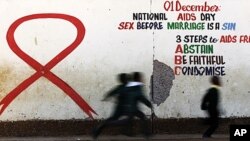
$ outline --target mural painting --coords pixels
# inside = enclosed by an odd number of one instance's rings
[[[111,78],[120,73],[126,73],[138,71],[145,74],[146,93],[155,107],[155,114],[160,118],[193,118],[204,117],[204,114],[197,105],[209,84],[207,78],[216,75],[221,77],[224,84],[223,89],[223,104],[227,110],[225,117],[250,116],[250,110],[244,107],[250,106],[248,100],[250,91],[248,81],[250,77],[248,73],[249,68],[249,47],[250,39],[247,18],[249,14],[248,10],[249,2],[245,0],[238,2],[222,0],[195,0],[191,1],[177,0],[140,0],[132,2],[126,2],[119,0],[106,0],[102,2],[92,1],[70,2],[65,0],[52,2],[44,1],[39,5],[31,1],[21,1],[25,4],[16,5],[17,1],[2,0],[0,4],[0,11],[3,15],[0,20],[1,31],[0,35],[1,49],[0,62],[3,74],[0,85],[1,87],[0,112],[2,120],[45,119],[75,119],[95,118],[100,119],[108,117],[110,112],[111,102],[104,103],[101,99],[106,92],[117,83]],[[47,21],[48,20],[61,20],[57,26],[66,33],[54,33],[60,37],[58,45],[49,40],[39,40],[38,36],[41,31],[41,36],[49,36],[51,33],[42,33],[46,29],[42,27],[32,27],[27,33],[26,38],[32,37],[32,42],[17,36],[19,28],[23,34],[27,27],[22,28],[26,23]],[[70,41],[72,36],[73,42],[58,52],[52,47],[42,51],[33,53],[33,47],[28,47],[32,44],[39,45],[44,43],[53,44],[57,48],[64,41]],[[29,107],[32,111],[17,109],[34,99],[40,104],[30,103]],[[75,34],[69,33],[71,27],[64,27],[63,23],[69,23],[76,32],[77,37],[73,38]],[[55,53],[49,62],[40,56]],[[43,103],[41,97],[47,100],[43,108],[39,109]],[[53,107],[55,107],[49,115],[47,111]],[[72,105],[65,96],[74,101]],[[233,11],[228,5],[234,5]],[[56,98],[50,95],[59,94]],[[8,12],[16,9],[16,13]],[[79,106],[83,114],[78,111]],[[16,41],[20,39],[21,45]],[[44,91],[43,86],[48,88]],[[40,60],[46,62],[44,65]],[[242,9],[243,12],[235,9]],[[28,44],[27,47],[21,44]],[[87,29],[89,33],[85,35]],[[29,100],[24,99],[29,96]],[[65,106],[69,109],[64,110]],[[67,95],[59,97],[63,94]]]
[[[0,101],[0,105],[2,105],[0,112],[1,115],[8,106],[19,94],[33,83],[42,76],[45,77],[65,92],[69,97],[73,99],[78,106],[90,117],[93,118],[92,113],[96,114],[96,113],[87,103],[76,91],[60,78],[52,72],[50,70],[61,61],[71,53],[76,48],[77,48],[84,38],[85,32],[85,28],[81,21],[78,19],[72,16],[63,14],[49,13],[44,13],[40,14],[36,14],[25,16],[15,21],[10,27],[7,33],[6,37],[9,45],[12,51],[24,61],[37,71],[37,72],[25,80],[9,93]],[[77,31],[77,35],[75,41],[57,55],[50,61],[44,66],[38,62],[26,53],[23,51],[21,49],[17,44],[15,40],[14,34],[16,30],[21,24],[30,20],[41,19],[47,19],[45,18],[62,19],[70,22],[76,27]]]

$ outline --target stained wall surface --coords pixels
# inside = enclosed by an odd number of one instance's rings
[[[106,93],[117,84],[116,75],[122,72],[129,73],[136,71],[143,72],[147,97],[153,102],[156,115],[160,118],[190,118],[205,117],[204,112],[200,110],[200,103],[202,97],[210,86],[209,79],[212,75],[218,75],[222,78],[223,84],[221,91],[221,106],[224,117],[250,117],[249,101],[250,97],[250,77],[249,72],[250,50],[249,46],[250,40],[249,20],[250,14],[249,10],[250,2],[246,0],[194,0],[190,1],[180,0],[126,0],[84,0],[80,1],[74,0],[35,0],[0,0],[0,97],[1,111],[0,120],[5,121],[40,119],[44,120],[77,119],[85,119],[93,115],[97,120],[108,117],[116,100],[106,101],[101,101]],[[143,106],[148,116],[152,112]]]

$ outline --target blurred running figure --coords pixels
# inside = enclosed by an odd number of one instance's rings
[[[118,80],[120,83],[120,84],[107,93],[108,94],[104,97],[103,101],[107,100],[108,98],[113,97],[115,96],[117,99],[117,104],[115,108],[111,117],[110,117],[102,123],[96,128],[93,131],[93,135],[92,135],[94,139],[96,139],[104,128],[107,126],[122,124],[122,122],[119,122],[118,119],[124,115],[125,115],[124,107],[126,103],[126,86],[128,82],[128,78],[127,74],[123,73],[122,73],[118,75]]]
[[[141,129],[146,137],[150,136],[149,127],[147,123],[145,114],[139,109],[139,103],[143,103],[149,107],[152,108],[152,104],[150,102],[144,95],[143,89],[144,85],[142,82],[142,78],[140,73],[139,72],[135,72],[131,77],[132,78],[131,82],[128,82],[128,75],[126,74],[120,74],[119,76],[121,84],[114,89],[110,91],[104,99],[117,95],[118,97],[118,103],[114,111],[113,115],[101,124],[96,128],[94,129],[93,134],[93,138],[96,139],[104,128],[107,126],[120,125],[127,125],[126,131],[123,132],[127,135],[132,136],[131,132],[132,132],[131,126],[133,118],[137,117],[141,119],[141,125],[142,129]],[[125,118],[123,119],[120,118],[124,116]]]
[[[207,129],[203,135],[203,138],[210,138],[211,136],[215,131],[218,127],[219,123],[219,116],[220,112],[219,110],[220,94],[219,87],[221,86],[221,82],[219,77],[217,76],[213,76],[210,81],[212,85],[211,88],[209,88],[207,92],[203,98],[202,100],[201,107],[202,110],[206,110],[209,116],[207,123],[209,124],[209,128]]]
[[[132,79],[127,85],[127,100],[126,113],[128,113],[128,120],[129,124],[131,124],[134,117],[137,117],[141,119],[141,129],[143,133],[146,137],[150,135],[150,133],[148,123],[147,123],[145,114],[140,110],[139,105],[141,103],[145,104],[145,105],[153,110],[153,107],[150,101],[145,97],[144,92],[144,87],[142,75],[140,72],[134,72],[132,75]]]

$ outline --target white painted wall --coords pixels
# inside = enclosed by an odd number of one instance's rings
[[[112,110],[113,102],[102,102],[103,95],[116,84],[116,74],[123,72],[129,73],[135,71],[139,71],[145,73],[146,90],[148,96],[150,83],[150,77],[153,71],[153,58],[158,60],[174,68],[174,58],[176,46],[175,37],[178,34],[183,35],[190,34],[203,34],[218,37],[225,34],[245,35],[249,35],[249,18],[250,14],[249,10],[250,2],[246,0],[210,0],[209,3],[220,5],[222,10],[216,14],[216,22],[237,22],[237,27],[235,31],[170,31],[165,29],[157,31],[155,30],[118,30],[118,25],[124,21],[133,22],[132,13],[159,12],[166,13],[170,21],[175,21],[177,12],[166,12],[163,7],[165,0],[106,0],[102,1],[94,0],[84,0],[80,1],[76,0],[35,0],[0,0],[0,99],[7,95],[13,89],[36,71],[28,65],[16,55],[12,51],[7,44],[6,37],[7,30],[14,21],[24,16],[39,13],[59,13],[73,16],[81,20],[86,29],[86,33],[82,43],[68,56],[51,70],[55,74],[77,91],[98,114],[95,118],[105,118],[109,116]],[[29,87],[22,92],[7,108],[0,117],[1,121],[12,120],[49,119],[84,119],[88,117],[64,92],[45,78],[41,77]],[[226,62],[226,76],[223,76],[222,99],[222,105],[226,112],[224,117],[239,116],[250,116],[249,103],[250,94],[249,83],[250,76],[249,71],[250,67],[249,63],[250,59],[249,54],[249,43],[231,43],[225,44],[215,43],[215,54],[223,55]],[[15,34],[15,39],[22,50],[44,65],[76,38],[76,30],[74,26],[68,22],[57,19],[39,19],[26,22],[19,26]],[[207,76],[184,76],[180,75],[175,78],[170,95],[165,102],[159,106],[155,106],[157,116],[162,118],[179,117],[201,117],[205,115],[200,109],[200,99],[205,92],[209,85]],[[205,0],[193,0],[191,4],[203,4]],[[182,0],[183,3],[189,4],[189,2]],[[145,109],[145,112],[150,113],[150,111]],[[167,20],[162,22],[166,24]]]

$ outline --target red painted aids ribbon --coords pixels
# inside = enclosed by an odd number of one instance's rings
[[[0,105],[2,106],[0,109],[0,113],[1,115],[6,108],[19,94],[33,83],[38,79],[43,76],[49,80],[61,89],[70,97],[74,100],[74,101],[89,117],[93,119],[92,113],[96,114],[96,113],[86,102],[78,93],[65,82],[53,73],[50,70],[67,56],[75,49],[76,49],[83,39],[85,34],[85,28],[81,21],[78,19],[72,16],[63,14],[46,13],[42,14],[35,14],[26,16],[19,19],[14,22],[10,27],[7,33],[7,41],[12,51],[24,61],[37,71],[31,76],[25,80],[9,93],[1,100]],[[73,24],[76,28],[77,30],[77,34],[76,38],[73,43],[72,43],[66,48],[57,55],[50,61],[44,66],[27,54],[21,50],[19,46],[17,44],[14,37],[14,34],[18,26],[27,21],[37,19],[45,19],[47,18],[56,19],[60,19],[68,21]]]

